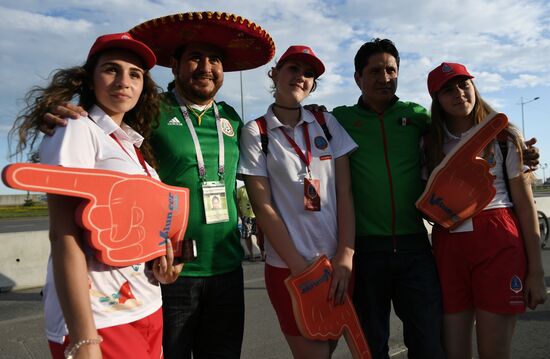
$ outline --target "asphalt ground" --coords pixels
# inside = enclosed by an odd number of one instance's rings
[[[0,293],[0,358],[11,359],[27,358],[40,359],[50,358],[43,328],[43,310],[40,293],[40,287],[26,290]],[[263,277],[263,262],[258,261],[252,262],[245,261],[243,264],[245,280],[245,301],[246,305],[245,324],[245,331],[242,354],[242,359],[254,359],[258,358],[275,359],[284,359],[292,357],[287,345],[280,331],[277,320],[266,293]],[[403,358],[404,346],[401,341],[402,331],[399,320],[392,315],[392,333],[390,341],[392,358]],[[341,339],[335,352],[333,358],[340,359],[351,357],[345,340]]]
[[[0,293],[0,359],[35,358],[50,358],[43,329],[43,311],[39,287],[25,290]],[[278,326],[277,320],[266,293],[263,277],[263,263],[258,261],[254,262],[243,261],[245,284],[245,298],[246,304],[245,333],[242,354],[243,359],[263,358],[282,359],[291,358],[291,354]],[[512,345],[512,359],[550,359],[550,299],[535,311],[529,310],[518,318]],[[406,349],[402,340],[402,325],[393,313],[391,317],[390,352],[392,359],[406,358]],[[351,357],[345,341],[341,339],[333,357],[338,359]],[[542,253],[546,276],[546,285],[550,288],[550,250],[544,249]]]

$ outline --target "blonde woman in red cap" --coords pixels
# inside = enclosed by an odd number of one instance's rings
[[[357,146],[332,115],[325,113],[321,121],[301,106],[302,101],[316,88],[318,78],[324,71],[324,65],[308,46],[291,46],[281,57],[270,73],[273,84],[275,101],[261,120],[247,122],[241,133],[239,172],[243,176],[258,223],[264,230],[266,253],[265,280],[270,299],[278,317],[281,329],[295,358],[329,358],[335,346],[325,341],[313,341],[302,336],[297,326],[292,310],[291,299],[283,281],[289,276],[303,272],[311,261],[323,254],[331,259],[334,269],[329,298],[340,304],[348,287],[354,249],[354,214],[350,180],[348,156]],[[318,196],[309,196],[312,192]]]
[[[172,266],[172,255],[155,259],[151,270],[143,263],[126,267],[111,267],[97,260],[73,216],[82,199],[48,194],[51,251],[44,294],[45,320],[46,333],[53,358],[162,358],[162,328],[161,291],[157,281],[168,283],[175,281],[183,265]],[[71,100],[78,95],[80,105],[90,114],[57,129],[52,137],[46,137],[40,145],[39,154],[42,163],[71,167],[115,170],[130,174],[145,174],[158,180],[156,172],[146,161],[152,160],[150,147],[143,136],[148,137],[152,127],[152,120],[158,117],[157,87],[149,75],[149,69],[155,65],[156,59],[152,51],[143,43],[133,39],[129,33],[105,35],[98,37],[91,49],[85,65],[56,71],[50,84],[44,88],[35,88],[26,95],[27,106],[18,117],[12,132],[19,136],[18,153],[28,147],[32,150],[43,117],[51,105]]]
[[[503,132],[503,140],[500,135],[479,154],[488,160],[494,180],[496,195],[487,207],[464,224],[451,231],[435,224],[432,234],[433,248],[439,273],[443,296],[444,318],[444,346],[448,359],[472,358],[472,331],[475,325],[479,358],[510,358],[511,342],[517,314],[524,313],[526,305],[532,309],[545,302],[546,294],[540,248],[540,234],[529,177],[523,170],[521,134],[510,124]],[[494,110],[483,100],[472,81],[473,77],[463,65],[455,63],[443,63],[428,74],[428,89],[433,100],[431,109],[432,127],[428,158],[428,168],[433,170],[462,137]]]

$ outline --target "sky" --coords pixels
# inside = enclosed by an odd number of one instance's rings
[[[272,100],[267,71],[290,45],[309,45],[326,65],[326,72],[320,79],[317,90],[303,102],[323,104],[329,109],[339,105],[356,103],[360,93],[353,79],[353,58],[360,45],[376,37],[392,39],[401,55],[397,95],[403,100],[416,102],[429,109],[430,101],[426,85],[427,73],[443,61],[464,63],[475,77],[474,81],[483,97],[498,111],[506,114],[511,122],[524,129],[526,138],[536,137],[541,154],[541,164],[550,163],[550,122],[548,114],[550,107],[550,2],[546,0],[420,0],[412,3],[408,0],[260,0],[62,0],[0,0],[0,168],[17,160],[11,154],[7,139],[14,120],[23,107],[23,97],[32,86],[44,86],[53,70],[82,64],[95,38],[106,33],[123,32],[149,19],[179,13],[194,11],[219,11],[243,16],[264,28],[272,37],[276,45],[275,59],[265,66],[248,71],[226,73],[224,84],[215,99],[229,103],[248,121],[262,115]],[[152,70],[153,79],[164,89],[172,76],[169,68],[157,67]],[[0,194],[12,194],[25,192],[9,189],[0,182]],[[550,177],[550,167],[536,171],[540,179]],[[243,99],[241,108],[241,75]]]

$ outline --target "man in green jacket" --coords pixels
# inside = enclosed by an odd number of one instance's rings
[[[399,54],[393,43],[387,39],[376,39],[364,44],[357,53],[355,59],[355,80],[362,93],[356,105],[336,107],[332,112],[360,147],[350,157],[351,172],[356,214],[356,237],[354,261],[355,275],[354,303],[374,359],[388,358],[389,319],[392,302],[396,313],[403,323],[405,344],[408,348],[408,358],[444,358],[441,340],[442,315],[441,298],[437,272],[428,236],[419,211],[415,207],[415,202],[423,191],[423,182],[421,176],[421,139],[428,129],[430,120],[427,110],[417,104],[399,100],[396,95],[399,66]]]

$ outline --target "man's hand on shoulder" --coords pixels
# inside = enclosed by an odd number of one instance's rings
[[[303,108],[312,112],[328,112],[327,108],[323,105],[313,104],[307,104],[309,105],[304,105]]]
[[[54,107],[48,112],[44,115],[42,124],[40,127],[40,131],[49,136],[53,135],[56,126],[66,126],[67,122],[66,118],[78,119],[81,116],[88,116],[87,112],[81,107],[72,103],[68,102],[62,102],[62,103]]]
[[[524,165],[528,166],[530,171],[535,171],[539,164],[539,160],[540,156],[538,148],[534,146],[538,140],[536,138],[532,138],[524,142],[526,147],[523,151],[523,159]]]

